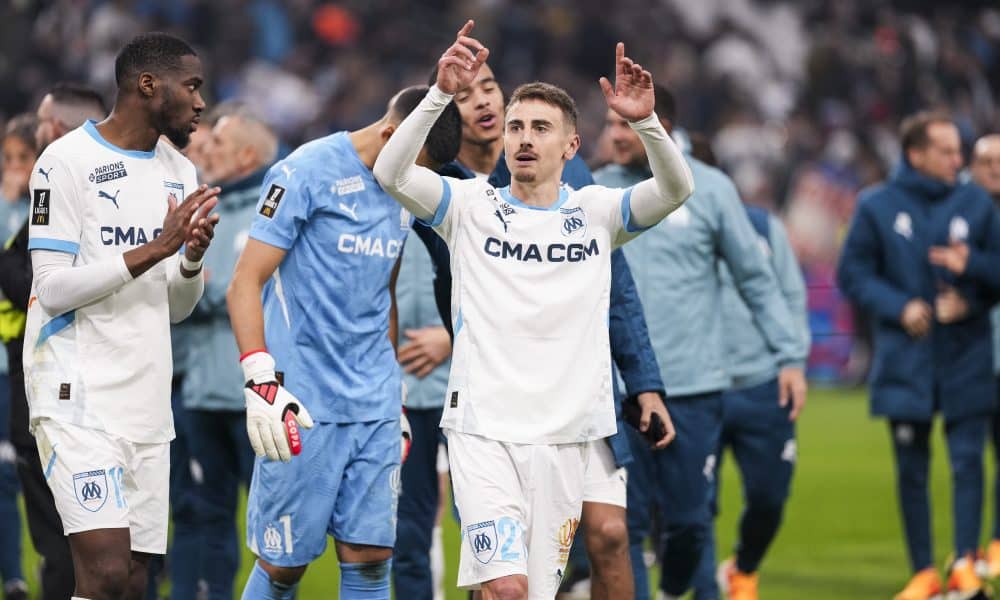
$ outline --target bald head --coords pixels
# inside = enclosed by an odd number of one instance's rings
[[[993,196],[1000,203],[1000,134],[990,134],[980,138],[974,146],[970,169],[973,179]]]
[[[278,142],[276,136],[267,125],[255,117],[245,113],[238,112],[220,117],[212,131],[211,157],[212,173],[215,181],[225,184],[233,182],[248,176],[273,162],[277,154]]]

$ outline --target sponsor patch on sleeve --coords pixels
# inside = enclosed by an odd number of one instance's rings
[[[276,184],[271,184],[269,188],[259,212],[262,216],[272,219],[285,193],[286,189]]]
[[[37,225],[49,225],[50,219],[50,209],[51,189],[37,188],[33,191],[32,214],[32,224]]]

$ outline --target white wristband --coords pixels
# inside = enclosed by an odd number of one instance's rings
[[[197,261],[191,261],[185,256],[187,255],[182,255],[181,260],[181,268],[187,271],[191,272],[195,272],[199,271],[202,267],[203,263],[203,258]]]

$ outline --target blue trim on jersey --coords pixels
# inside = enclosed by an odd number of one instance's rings
[[[79,243],[50,238],[29,238],[28,250],[33,250],[37,249],[58,251],[75,255],[79,253]]]
[[[151,151],[129,150],[121,148],[111,143],[101,136],[100,132],[95,128],[96,121],[91,119],[86,122],[83,126],[84,130],[96,141],[103,146],[115,152],[132,158],[145,159],[150,159],[154,158],[156,154],[155,149]]]
[[[442,223],[447,213],[451,200],[451,191],[450,186],[443,176],[441,180],[443,187],[442,195],[438,206],[433,216],[433,220],[428,223],[426,221],[420,220],[431,227],[437,227]]]
[[[463,318],[461,309],[459,309],[454,329],[454,336],[457,336],[463,325]]]
[[[51,336],[61,331],[74,322],[75,318],[75,310],[73,310],[58,316],[46,323],[40,330],[36,344],[36,348],[42,346],[47,340]]]
[[[556,211],[568,200],[569,192],[564,186],[560,186],[559,191],[559,198],[551,207],[542,207],[529,205],[514,197],[510,192],[510,186],[506,186],[498,189],[501,196],[508,203],[515,206],[534,210],[547,211]]]
[[[46,481],[50,478],[57,456],[55,449],[59,445],[57,444],[52,447],[52,455],[51,455],[44,472],[44,477]]]
[[[631,215],[632,217],[630,202],[631,196],[634,186],[627,188],[622,198],[621,207],[623,226],[626,232],[632,233],[644,231],[651,227],[633,226],[631,223]]]

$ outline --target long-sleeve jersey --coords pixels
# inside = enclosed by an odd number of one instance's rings
[[[553,205],[545,208],[525,204],[506,187],[497,189],[485,181],[449,179],[413,165],[417,149],[450,97],[434,88],[396,131],[376,161],[375,174],[381,185],[412,213],[429,223],[450,247],[451,255],[454,351],[442,427],[513,443],[571,443],[603,438],[615,433],[607,320],[609,303],[611,251],[662,219],[691,193],[691,177],[680,154],[654,115],[634,125],[655,160],[654,179],[623,190],[591,185],[580,190],[561,189]]]

